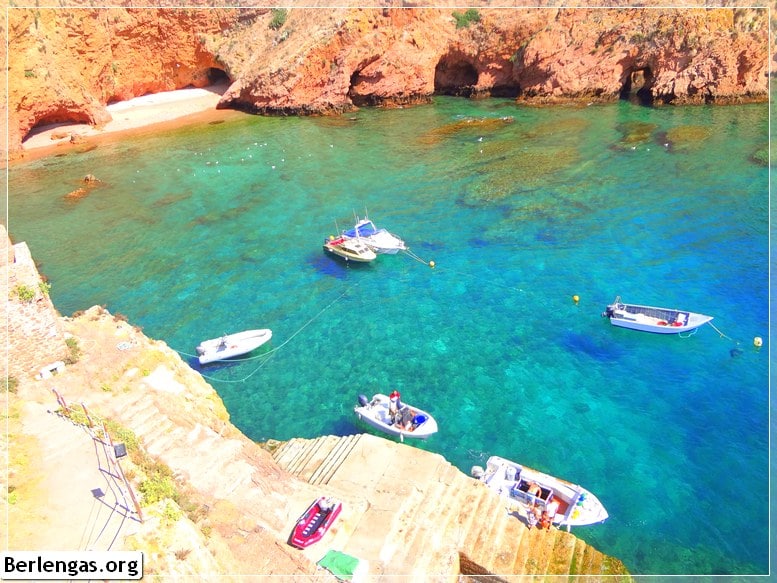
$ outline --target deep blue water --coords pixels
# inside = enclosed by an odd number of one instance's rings
[[[397,110],[365,110],[340,118],[240,118],[11,167],[9,229],[14,241],[26,241],[52,286],[51,297],[63,315],[101,303],[189,357],[200,340],[247,328],[271,327],[274,340],[252,357],[202,370],[224,400],[236,425],[255,441],[360,432],[351,411],[358,395],[398,388],[406,400],[433,412],[441,432],[419,446],[442,454],[465,473],[494,453],[584,485],[602,500],[611,515],[605,524],[575,529],[576,536],[623,560],[633,574],[762,574],[768,572],[768,426],[769,421],[768,306],[769,219],[768,166],[757,160],[768,148],[768,105],[643,108],[627,103],[590,107],[524,108],[505,100],[471,101],[440,97],[433,105]],[[382,256],[371,265],[347,267],[322,253],[321,241],[366,211],[376,223],[403,237],[417,256],[435,267],[406,255]],[[716,317],[690,337],[652,335],[615,328],[599,315],[617,294],[626,301],[690,309]],[[104,184],[76,202],[65,198],[89,172]]]

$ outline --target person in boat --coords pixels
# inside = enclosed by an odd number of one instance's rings
[[[559,504],[555,499],[548,503],[546,507],[546,511],[548,515],[551,522],[556,515],[558,510]]]
[[[392,423],[395,422],[401,405],[400,400],[401,395],[400,395],[399,391],[395,389],[389,396],[389,415]]]
[[[406,431],[412,431],[415,415],[415,411],[406,406],[405,408],[401,410],[401,414],[399,422],[400,427]]]
[[[538,512],[539,508],[533,505],[527,509],[527,523],[529,530],[537,524],[539,519]]]
[[[531,482],[528,487],[527,492],[527,493],[532,495],[538,498],[541,494],[541,489],[537,483],[535,482]]]
[[[551,518],[547,510],[542,512],[539,522],[539,529],[549,529],[551,524]]]

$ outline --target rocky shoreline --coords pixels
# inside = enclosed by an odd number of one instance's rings
[[[200,88],[219,82],[229,85],[216,107],[273,115],[339,114],[363,106],[395,107],[428,102],[433,95],[446,94],[476,98],[500,96],[531,104],[586,103],[633,99],[646,104],[738,103],[767,100],[770,55],[768,9],[732,6],[724,8],[601,8],[540,6],[532,8],[415,8],[405,2],[389,1],[383,7],[363,8],[355,1],[333,8],[171,10],[162,8],[48,9],[10,9],[8,15],[10,63],[8,103],[8,148],[11,158],[19,154],[23,142],[35,128],[56,123],[85,124],[98,128],[113,121],[108,105],[145,95],[191,87]]]

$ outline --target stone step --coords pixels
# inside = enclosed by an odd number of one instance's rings
[[[152,419],[158,419],[160,416],[158,409],[153,404],[150,400],[146,400],[140,399],[125,409],[126,414],[122,414],[124,418],[132,418],[132,427],[143,427]]]
[[[565,532],[556,530],[552,528],[550,532],[555,531],[555,542],[546,573],[550,575],[559,574],[568,574],[573,563],[573,559],[575,555],[576,543],[577,539]]]
[[[473,507],[471,514],[467,516],[463,525],[466,537],[462,543],[462,547],[475,551],[479,548],[479,544],[482,539],[483,531],[488,530],[491,518],[497,514],[502,513],[507,514],[504,504],[497,494],[489,489],[485,484],[475,484],[475,487],[482,492],[476,500],[476,506]],[[477,562],[479,557],[473,555],[472,559]]]
[[[311,457],[320,446],[319,440],[300,439],[296,445],[297,447],[293,450],[292,455],[287,458],[284,463],[285,469],[291,473],[297,475]]]
[[[272,457],[275,459],[279,466],[288,471],[288,466],[296,457],[301,450],[305,447],[307,440],[299,438],[293,438],[277,448]]]
[[[356,446],[362,434],[355,434],[345,437],[341,437],[327,458],[313,473],[308,481],[312,484],[327,484],[337,471],[343,462]]]
[[[144,441],[146,449],[149,453],[155,456],[160,456],[173,445],[184,441],[187,436],[187,431],[181,427],[170,425],[160,432],[153,433],[153,437],[145,437]]]
[[[309,482],[313,475],[326,461],[332,452],[338,445],[341,439],[336,436],[329,435],[315,439],[311,445],[307,450],[308,455],[302,456],[299,460],[300,464],[295,467],[295,472],[300,479]]]

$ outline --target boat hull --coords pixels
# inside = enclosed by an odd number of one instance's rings
[[[611,325],[639,331],[661,334],[675,334],[692,331],[711,321],[713,317],[683,310],[622,303],[619,296],[613,304],[608,305],[602,315],[609,318]]]
[[[343,259],[348,262],[351,261],[361,263],[367,263],[375,260],[377,256],[374,251],[361,241],[346,239],[342,237],[337,239],[331,239],[324,242],[323,249],[328,253]]]
[[[342,502],[326,497],[320,497],[311,504],[311,505],[297,522],[290,537],[289,544],[298,548],[303,549],[321,540],[342,510]]]
[[[608,513],[598,498],[586,489],[580,486],[497,456],[493,456],[488,459],[485,471],[478,479],[512,504],[521,504],[525,513],[529,506],[535,503],[544,508],[553,503],[558,504],[559,509],[551,521],[555,524],[568,527],[589,525],[604,522],[608,517]],[[541,492],[540,496],[534,496],[526,491],[527,486],[533,482],[540,486]]]
[[[358,221],[354,228],[344,231],[342,236],[348,239],[360,239],[366,244],[375,252],[381,254],[396,254],[400,251],[405,251],[407,248],[403,240],[390,232],[384,228],[377,229],[370,219],[363,219]]]
[[[413,412],[415,416],[421,416],[425,419],[410,429],[403,428],[397,424],[391,422],[389,411],[390,398],[382,394],[376,394],[368,403],[358,405],[353,409],[358,419],[371,427],[394,437],[399,437],[401,441],[405,438],[420,439],[426,439],[438,431],[437,421],[427,412],[418,408],[405,404],[404,407],[409,407]]]
[[[255,329],[203,341],[197,346],[198,360],[201,365],[229,359],[246,354],[268,342],[272,337],[272,331],[268,329]]]

